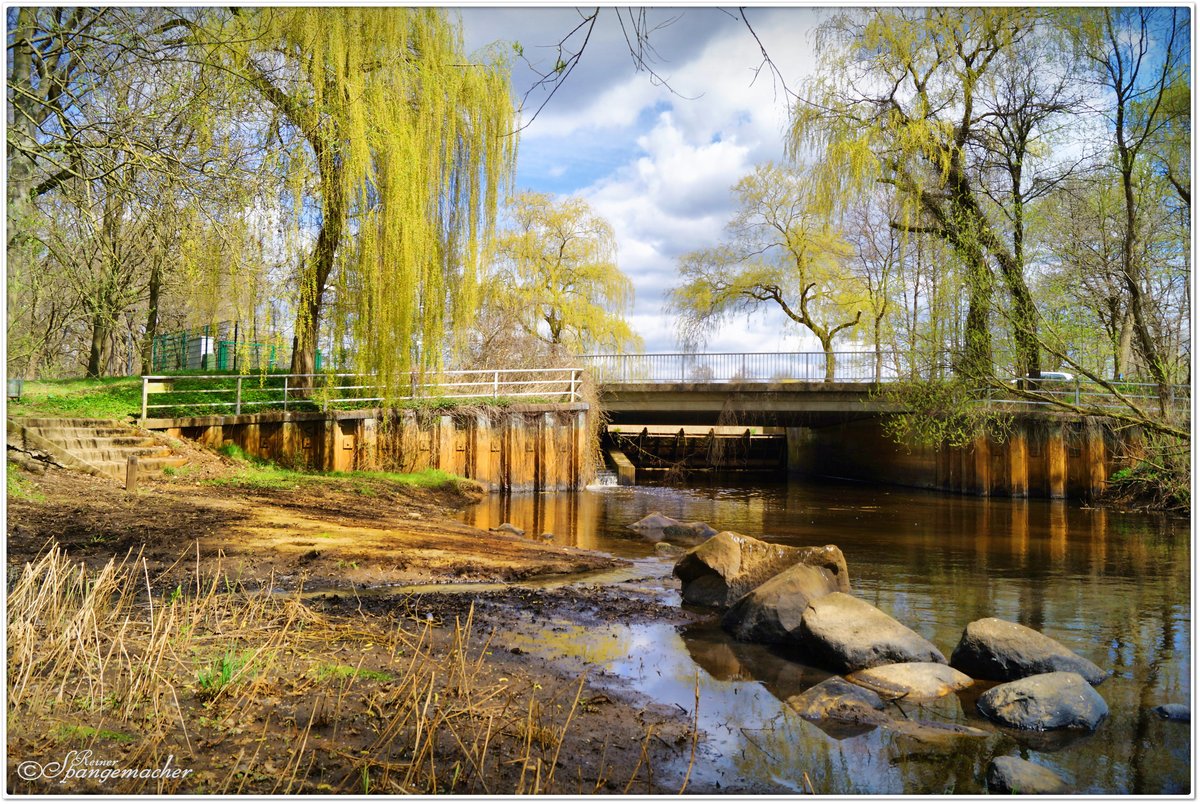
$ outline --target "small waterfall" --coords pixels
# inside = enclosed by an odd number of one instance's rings
[[[594,481],[588,485],[597,486],[618,486],[617,473],[609,470],[598,470]]]

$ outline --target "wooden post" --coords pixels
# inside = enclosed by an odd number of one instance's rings
[[[1095,500],[1104,492],[1107,482],[1104,435],[1101,425],[1093,419],[1088,419],[1084,426],[1084,436],[1085,478],[1087,494],[1091,500]]]
[[[137,455],[131,455],[127,458],[125,488],[128,494],[136,494],[137,490],[138,468],[138,459]]]

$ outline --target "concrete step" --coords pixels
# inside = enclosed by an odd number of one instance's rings
[[[34,417],[17,417],[16,421],[29,428],[87,428],[91,429],[112,428],[127,431],[129,428],[123,426],[121,422],[109,419]]]
[[[137,434],[133,435],[96,436],[82,435],[88,431],[79,430],[80,435],[69,435],[59,432],[52,432],[44,430],[33,430],[38,434],[61,445],[65,448],[72,450],[105,450],[114,449],[158,447],[162,445],[155,439]]]
[[[111,461],[124,462],[128,457],[136,455],[141,459],[146,458],[169,457],[173,455],[169,448],[157,445],[146,447],[134,447],[107,449],[88,449],[70,450],[73,454],[90,463],[97,463]]]
[[[93,428],[77,427],[27,426],[27,430],[51,439],[110,438],[147,437],[126,427],[113,426]]]
[[[153,435],[112,420],[73,418],[51,418],[33,417],[25,419],[15,419],[10,422],[10,439],[13,433],[12,424],[19,424],[28,435],[28,439],[48,450],[58,450],[62,464],[88,471],[98,471],[121,482],[125,480],[128,458],[137,455],[139,462],[139,474],[145,476],[161,475],[164,468],[184,466],[187,462],[186,458],[175,455],[169,446]]]

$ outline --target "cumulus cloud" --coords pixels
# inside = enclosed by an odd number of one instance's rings
[[[521,187],[583,197],[612,224],[617,235],[620,265],[636,286],[635,306],[630,319],[651,352],[676,349],[674,323],[663,311],[667,292],[678,284],[677,259],[686,252],[715,245],[734,210],[730,188],[758,162],[782,158],[789,99],[764,65],[759,44],[735,15],[717,8],[647,10],[655,70],[669,81],[666,87],[635,70],[614,8],[606,8],[601,15],[580,65],[533,123],[522,132],[517,182]],[[554,45],[582,19],[574,9],[489,9],[483,7],[462,10],[468,47],[478,47],[494,39],[519,40],[527,57],[543,65],[558,53]],[[754,28],[792,90],[816,67],[811,51],[811,31],[825,11],[806,8],[747,9]],[[764,351],[806,347],[800,328],[774,310],[735,321],[713,332],[707,346],[714,351]],[[519,93],[537,77],[518,63],[513,83]]]

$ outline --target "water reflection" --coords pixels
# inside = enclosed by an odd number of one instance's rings
[[[845,552],[855,593],[894,616],[950,654],[967,622],[989,615],[1017,621],[1042,631],[1115,673],[1099,689],[1111,713],[1094,735],[1021,733],[993,729],[975,710],[975,700],[988,686],[980,683],[913,717],[989,728],[989,740],[955,738],[941,745],[887,729],[833,736],[795,716],[783,702],[829,675],[782,650],[733,642],[712,622],[677,633],[670,627],[616,628],[601,650],[593,633],[567,633],[554,644],[560,653],[587,649],[594,660],[658,701],[692,710],[694,681],[699,673],[706,760],[695,781],[726,790],[740,778],[752,787],[804,792],[804,772],[819,794],[978,793],[989,758],[1001,754],[1021,755],[1054,769],[1084,793],[1187,793],[1190,776],[1190,727],[1157,719],[1148,709],[1166,701],[1190,703],[1190,549],[1187,522],[1089,509],[1062,501],[971,499],[851,484],[817,483],[757,488],[615,488],[572,494],[494,496],[466,514],[467,521],[485,528],[508,520],[534,534],[553,531],[557,543],[654,561],[654,544],[625,526],[654,511],[793,545],[836,543]]]

